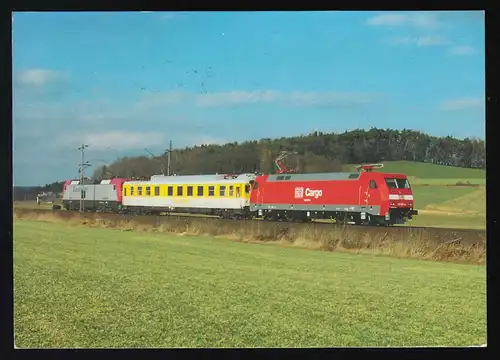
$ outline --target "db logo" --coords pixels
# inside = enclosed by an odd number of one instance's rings
[[[304,194],[304,188],[302,187],[296,187],[295,190],[295,198],[303,198]]]

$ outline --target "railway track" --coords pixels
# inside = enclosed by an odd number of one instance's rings
[[[280,221],[252,220],[242,220],[228,219],[212,216],[185,214],[153,215],[134,215],[128,214],[106,213],[85,212],[83,213],[62,210],[56,212],[63,218],[67,217],[80,216],[87,217],[112,218],[120,217],[127,220],[138,219],[168,218],[175,219],[198,219],[209,219],[224,222],[242,222],[257,221],[270,224],[293,225],[300,225],[327,226],[339,228],[345,228],[371,231],[370,230],[376,231],[396,229],[411,231],[426,230],[426,231],[455,232],[485,233],[486,230],[461,228],[431,227],[422,227],[406,225],[399,225],[387,227],[383,226],[363,225],[339,224],[340,223],[321,221],[314,221],[307,223],[300,222]],[[50,209],[29,209],[17,208],[16,211],[24,212],[41,213],[54,212]]]

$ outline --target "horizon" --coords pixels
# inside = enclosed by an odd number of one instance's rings
[[[12,13],[13,88],[13,186],[28,186],[28,178],[41,185],[72,177],[80,161],[79,145],[89,144],[85,157],[93,162],[93,167],[111,163],[119,157],[146,155],[144,147],[153,153],[163,152],[171,139],[176,149],[204,144],[219,144],[298,136],[315,132],[334,133],[371,128],[420,131],[430,136],[485,139],[485,80],[484,11],[399,12],[361,11],[243,12],[78,12]]]

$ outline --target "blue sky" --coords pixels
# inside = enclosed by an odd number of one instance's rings
[[[216,143],[305,134],[313,131],[340,132],[356,128],[411,128],[439,136],[485,137],[485,61],[483,12],[146,12],[58,13],[13,13],[13,108],[14,184],[19,186],[42,184],[76,176],[79,159],[78,145],[83,142],[90,145],[86,156],[96,166],[111,162],[119,156],[146,155],[144,147],[155,153],[163,152],[171,138],[175,147],[205,143]]]

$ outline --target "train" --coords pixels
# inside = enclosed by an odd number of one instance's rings
[[[275,174],[263,174],[253,173],[174,176],[154,175],[150,179],[138,180],[123,178],[115,178],[94,183],[88,182],[81,183],[78,179],[67,180],[63,186],[62,206],[67,210],[79,211],[114,212],[125,214],[156,215],[180,213],[211,215],[232,219],[262,219],[272,221],[293,221],[308,222],[320,219],[329,219],[338,223],[348,223],[358,225],[374,225],[389,226],[406,223],[419,213],[415,208],[412,188],[406,175],[395,173],[384,173],[372,171],[380,164],[361,165],[356,172],[320,173],[302,173],[281,171]]]

